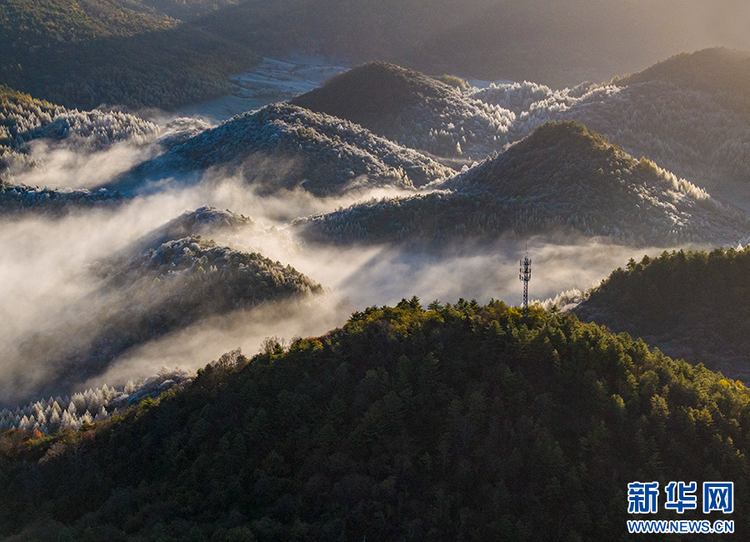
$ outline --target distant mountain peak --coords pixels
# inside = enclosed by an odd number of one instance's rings
[[[320,87],[292,99],[293,104],[354,122],[379,135],[405,146],[423,151],[447,159],[482,159],[490,153],[503,147],[509,140],[509,130],[515,118],[515,114],[504,108],[469,97],[453,86],[418,72],[383,62],[377,62],[363,65],[333,77]]]
[[[566,147],[577,148],[583,151],[590,152],[604,151],[609,152],[614,151],[623,155],[626,155],[620,148],[613,144],[604,136],[587,128],[582,124],[572,121],[564,121],[562,122],[547,122],[516,143],[511,148],[515,151],[528,147]]]
[[[194,180],[210,168],[221,168],[231,174],[239,173],[250,183],[255,183],[267,192],[283,189],[301,188],[321,197],[369,186],[388,186],[408,190],[451,175],[453,171],[424,155],[402,147],[349,121],[287,103],[274,103],[255,111],[238,115],[214,128],[201,132],[157,158],[144,162],[117,180],[115,186],[125,191],[147,185],[149,181],[165,179],[177,173]],[[273,158],[274,162],[270,167],[267,158]]]
[[[423,242],[441,244],[451,237],[491,240],[504,233],[526,234],[564,232],[607,238],[631,245],[673,246],[678,243],[693,242],[721,243],[739,239],[748,224],[741,212],[715,201],[707,192],[661,168],[646,158],[637,160],[599,134],[573,122],[546,124],[502,153],[444,182],[431,184],[438,192],[360,205],[338,212],[311,218],[304,225],[306,236],[314,241],[339,242],[370,240],[377,242]]]
[[[441,184],[440,188],[499,190],[512,193],[547,190],[553,185],[571,185],[594,188],[603,179],[621,178],[622,170],[632,170],[638,162],[603,136],[578,123],[568,121],[546,123],[508,148],[505,152],[487,160],[475,167]]]
[[[679,54],[657,63],[642,71],[613,81],[619,85],[628,85],[652,81],[665,81],[681,87],[703,91],[713,95],[720,94],[721,102],[736,109],[743,114],[748,115],[747,97],[750,93],[750,52],[722,47],[715,47],[688,53]]]
[[[320,87],[292,99],[292,103],[316,111],[324,111],[335,116],[348,119],[359,124],[366,125],[384,115],[397,115],[405,108],[414,105],[427,98],[434,98],[457,92],[452,87],[418,72],[385,62],[372,62],[342,73],[330,79]]]
[[[660,61],[640,72],[615,80],[637,82],[662,78],[670,72],[693,70],[705,71],[710,70],[722,70],[733,64],[750,62],[750,52],[726,47],[712,47],[690,52],[683,52]],[[700,72],[693,75],[700,77]]]
[[[193,236],[206,236],[210,238],[224,230],[230,230],[247,227],[262,229],[252,218],[226,210],[221,210],[211,206],[203,206],[193,211],[187,211],[151,232],[136,242],[124,252],[126,257],[132,257],[133,250],[140,252],[181,238]]]

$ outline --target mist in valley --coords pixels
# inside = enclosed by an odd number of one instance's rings
[[[505,234],[475,241],[465,237],[428,245],[407,242],[327,244],[309,242],[295,220],[351,208],[359,203],[410,197],[440,185],[439,179],[422,190],[414,189],[401,169],[397,185],[355,174],[329,197],[311,193],[303,180],[295,185],[287,179],[300,177],[302,157],[256,152],[236,157],[240,164],[222,164],[181,172],[157,168],[158,180],[150,183],[136,176],[137,166],[181,145],[212,126],[197,116],[191,118],[147,110],[149,122],[116,117],[125,126],[140,125],[138,135],[95,148],[84,136],[56,141],[45,138],[30,141],[10,165],[12,182],[67,191],[121,185],[124,198],[109,206],[72,207],[58,214],[30,211],[0,216],[0,346],[0,405],[11,406],[47,395],[69,394],[93,387],[120,386],[166,371],[194,371],[238,346],[247,356],[256,353],[269,336],[288,343],[295,337],[317,336],[344,324],[352,312],[418,297],[424,307],[435,300],[445,303],[474,299],[483,304],[494,298],[516,307],[522,301],[517,262],[527,254],[534,262],[529,296],[549,307],[558,300],[562,307],[633,259],[657,255],[674,247],[625,246],[609,239],[562,232]],[[186,239],[172,265],[226,248],[227,258],[242,253],[270,258],[270,277],[292,268],[323,288],[226,307],[177,318],[168,308],[185,296],[204,295],[203,306],[215,302],[212,292],[184,291],[197,276],[157,275],[133,267],[155,258],[179,237],[164,237],[179,220],[198,220],[194,225],[175,227]],[[557,93],[539,85],[525,84],[517,88],[493,87],[486,92],[489,103],[504,92],[508,118],[519,119],[512,136],[518,138],[577,103],[575,88]],[[195,212],[208,207],[227,224],[200,223]],[[127,325],[158,326],[159,333],[128,335]],[[465,144],[464,127],[451,124],[453,132],[439,135]],[[213,262],[196,262],[194,273],[218,273]],[[368,147],[367,159],[377,166],[385,158]],[[602,87],[601,108],[611,105],[609,87]],[[523,102],[523,112],[511,113],[510,108]],[[322,141],[308,138],[307,151]],[[424,122],[442,122],[439,112]],[[591,91],[583,95],[594,101],[598,93]]]
[[[351,192],[341,197],[317,198],[302,190],[263,195],[237,177],[222,178],[219,171],[209,171],[200,182],[183,186],[177,176],[165,190],[128,199],[114,209],[80,209],[60,218],[29,217],[4,219],[0,233],[0,300],[2,358],[0,400],[6,406],[35,399],[39,389],[47,394],[70,393],[104,385],[122,386],[129,381],[143,379],[166,369],[195,370],[238,346],[245,354],[254,354],[268,336],[288,341],[295,337],[317,336],[343,324],[353,311],[417,296],[425,306],[433,300],[452,303],[461,298],[484,302],[497,298],[513,306],[521,303],[517,261],[528,252],[534,263],[531,297],[542,300],[572,288],[588,289],[631,258],[658,254],[663,248],[639,249],[588,239],[560,244],[560,239],[510,237],[472,247],[466,244],[427,249],[392,246],[336,247],[305,244],[290,224],[295,217],[329,212],[362,200],[403,195],[404,191],[384,189]],[[110,289],[97,271],[131,252],[136,244],[172,220],[205,205],[251,217],[256,227],[218,229],[211,237],[218,245],[249,253],[255,252],[293,267],[324,287],[326,292],[288,301],[269,302],[256,307],[212,316],[130,348],[111,359],[97,360],[93,367],[59,366],[60,358],[85,359],[89,347],[119,313],[147,312],[170,298],[167,283],[153,295],[126,288]],[[67,163],[83,165],[79,171],[69,167],[59,179],[63,184],[72,176],[85,182],[91,162],[85,155]],[[100,172],[119,173],[119,152],[110,152]],[[53,164],[58,153],[46,158]]]
[[[648,526],[747,532],[746,510],[750,446],[750,245],[750,4],[737,0],[380,0],[100,0],[15,0],[0,10],[0,414],[0,540],[30,540],[534,540],[550,536],[575,540],[615,540]],[[703,480],[703,516],[682,497],[690,484],[665,480]],[[631,516],[647,507],[655,520]],[[663,483],[669,503],[654,497]]]

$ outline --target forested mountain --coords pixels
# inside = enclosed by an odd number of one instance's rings
[[[246,70],[259,60],[248,49],[189,24],[185,24],[156,11],[145,2],[138,0],[105,0],[94,2],[80,0],[11,0],[0,5],[0,82],[33,95],[71,107],[91,109],[101,104],[168,108],[226,93],[228,75]]]
[[[12,386],[15,378],[22,384],[24,397],[54,393],[65,393],[74,386],[104,371],[112,361],[129,349],[206,318],[269,303],[297,298],[322,291],[321,286],[289,266],[267,259],[260,254],[239,252],[197,235],[161,242],[158,235],[154,244],[146,249],[136,243],[133,254],[126,252],[92,265],[91,270],[101,282],[96,290],[80,302],[75,320],[62,318],[57,327],[31,335],[22,345],[14,362],[19,369],[12,378],[7,378],[5,385]],[[28,367],[38,367],[38,372],[30,372]]]
[[[251,229],[254,234],[265,234],[265,228],[249,217],[226,210],[221,210],[207,205],[191,212],[186,212],[140,239],[124,251],[125,254],[136,252],[141,252],[168,242],[195,235],[210,239],[226,231],[233,231],[239,229]]]
[[[235,117],[213,129],[204,131],[163,155],[136,167],[110,186],[124,190],[138,189],[150,182],[181,175],[196,178],[210,168],[217,168],[224,174],[240,174],[250,183],[257,184],[264,192],[301,187],[318,196],[334,195],[352,189],[382,186],[411,189],[448,176],[454,172],[418,152],[405,149],[350,122],[281,102]]]
[[[694,88],[676,81],[660,80],[605,85],[585,83],[558,91],[535,83],[497,83],[481,89],[455,88],[416,72],[383,63],[373,63],[356,68],[333,78],[319,88],[292,99],[296,104],[351,120],[404,145],[444,157],[480,160],[525,136],[546,122],[576,121],[602,134],[634,156],[644,156],[697,185],[718,192],[724,199],[731,199],[737,183],[744,183],[750,162],[750,124],[746,115],[738,113],[725,92],[717,90],[728,86],[720,81],[715,89]],[[728,79],[735,66],[724,62],[716,71]],[[750,95],[735,84],[737,101]],[[743,205],[750,206],[747,195],[742,195]],[[477,100],[487,105],[477,106]],[[709,50],[694,55],[713,52]]]
[[[317,540],[619,540],[627,527],[627,485],[635,480],[656,480],[664,487],[671,480],[733,480],[735,511],[749,506],[747,484],[750,393],[742,384],[652,351],[643,343],[559,313],[532,310],[528,318],[497,301],[485,306],[460,300],[455,306],[433,303],[426,311],[416,298],[393,307],[372,308],[354,314],[346,325],[321,337],[297,340],[287,349],[272,345],[251,360],[234,355],[207,366],[187,389],[143,402],[125,415],[52,438],[36,438],[21,430],[0,436],[0,470],[5,490],[0,493],[0,534],[19,540]],[[660,519],[707,519],[690,511],[680,515],[660,508]],[[734,513],[735,537],[748,532],[748,516]]]
[[[701,0],[685,0],[678,11],[647,0],[635,0],[625,5],[584,0],[563,0],[552,5],[542,0],[511,1],[473,0],[384,0],[374,5],[369,1],[314,0],[105,0],[94,2],[83,0],[10,0],[0,7],[0,82],[66,106],[90,109],[103,103],[135,107],[171,107],[228,92],[227,76],[244,72],[260,60],[252,51],[278,59],[293,56],[325,58],[351,65],[374,60],[394,62],[432,74],[448,73],[491,80],[534,80],[560,89],[587,80],[600,81],[634,70],[681,51],[695,50],[713,43],[750,49],[745,30],[719,32],[709,39],[700,22],[708,16]],[[721,21],[716,27],[735,27],[748,13],[738,0],[728,0],[710,16]]]
[[[137,240],[117,254],[113,255],[110,265],[118,266],[139,253],[169,242],[192,236],[199,236],[209,239],[220,239],[221,243],[237,248],[241,247],[243,252],[263,252],[262,247],[270,241],[273,246],[292,252],[299,248],[299,244],[286,229],[268,225],[241,214],[235,213],[227,209],[223,210],[208,206],[204,206],[191,212],[187,211],[181,215]]]
[[[12,184],[0,179],[0,217],[16,219],[31,214],[37,216],[41,215],[57,217],[76,209],[107,206],[112,207],[124,202],[121,194],[103,189],[94,191],[85,189],[73,190],[67,189],[59,190]]]
[[[15,176],[37,169],[46,169],[45,156],[34,155],[31,151],[31,144],[42,140],[48,150],[85,154],[106,150],[116,143],[127,142],[137,146],[152,141],[159,132],[158,125],[135,116],[119,112],[87,111],[70,110],[0,85],[0,215],[19,217],[28,213],[58,216],[76,208],[119,204],[122,200],[122,195],[105,190],[70,189],[65,187],[35,187],[17,184]]]
[[[564,120],[575,120],[603,134],[635,156],[645,156],[697,185],[716,192],[731,202],[734,183],[747,183],[746,173],[750,167],[750,117],[744,118],[725,106],[712,95],[703,91],[680,88],[667,82],[656,81],[626,86],[619,92],[593,93],[568,109],[552,117]]]
[[[439,192],[407,198],[396,198],[359,204],[338,212],[298,220],[297,224],[309,239],[333,243],[376,242],[421,242],[439,245],[451,239],[462,238],[491,240],[501,233],[550,233],[561,229],[591,236],[603,236],[625,244],[666,246],[688,242],[736,242],[746,235],[746,220],[741,213],[716,201],[706,192],[662,169],[646,159],[637,160],[584,126],[569,122],[546,124],[498,156],[444,182],[430,185]]]
[[[378,134],[408,147],[426,151],[441,157],[466,157],[472,159],[482,159],[509,141],[508,131],[515,118],[511,112],[488,103],[466,97],[460,89],[417,72],[382,62],[363,65],[333,77],[320,87],[290,100],[294,104],[316,111],[324,112],[359,124]]]
[[[729,83],[740,69],[739,62],[719,62],[722,54],[731,55],[728,51],[707,50],[665,61],[666,65],[692,63],[670,77],[645,77],[661,65],[620,81],[615,85],[599,85],[585,84],[562,90],[553,90],[546,86],[530,83],[493,84],[488,88],[472,90],[469,96],[513,111],[517,116],[511,132],[524,135],[545,122],[571,120],[581,123],[602,134],[634,156],[645,156],[681,176],[719,196],[733,199],[737,197],[737,183],[746,185],[746,173],[750,164],[750,117],[739,107],[750,95],[741,85]],[[712,58],[711,77],[704,77],[698,66],[691,66],[706,57]],[[735,52],[737,59],[750,58],[750,54]],[[691,84],[693,75],[698,82],[706,78],[712,82]]]
[[[720,44],[750,47],[748,3],[734,0],[707,9],[705,0],[604,2],[587,0],[5,0],[0,9],[0,540],[19,541],[471,541],[626,540],[628,483],[638,480],[733,481],[735,515],[659,512],[655,519],[731,519],[741,541],[750,529],[750,391],[737,378],[750,383],[750,250],[737,245],[750,237],[750,52],[716,47],[666,58],[675,52]],[[420,295],[517,299],[515,253],[526,243],[541,297],[574,289],[524,311],[499,301],[422,305],[417,298],[374,308],[418,287]],[[661,257],[633,260],[586,293],[574,288],[600,279],[635,252],[657,254]],[[231,350],[195,373],[193,369],[228,348],[258,344],[261,352],[251,358]],[[612,77],[666,59],[639,73]]]
[[[750,120],[750,52],[717,47],[698,51],[693,53],[682,53],[660,62],[640,72],[615,80],[617,85],[630,85],[636,83],[652,81],[665,81],[685,88],[702,91],[712,95],[721,103],[746,120]]]
[[[105,149],[115,143],[128,140],[135,143],[140,143],[152,139],[158,132],[158,126],[135,116],[119,112],[87,111],[71,110],[14,90],[4,85],[0,85],[0,173],[19,171],[37,165],[28,155],[28,143],[34,140],[41,139],[73,151],[92,151]]]
[[[149,398],[156,399],[167,391],[176,387],[183,387],[192,381],[193,375],[183,370],[163,370],[158,374],[137,383],[130,379],[125,386],[114,388],[106,384],[98,388],[92,388],[63,397],[57,396],[31,402],[24,406],[0,410],[0,431],[11,431],[18,428],[26,433],[52,435],[60,431],[77,430],[88,424],[96,423],[123,412],[130,406]]]
[[[714,370],[720,370],[726,375],[746,381],[750,380],[750,296],[746,279],[750,273],[750,250],[716,249],[709,253],[680,251],[663,254],[657,258],[644,257],[641,262],[630,261],[625,269],[620,268],[598,287],[590,292],[587,299],[573,310],[580,318],[602,324],[616,331],[624,331],[643,338],[670,356],[683,358],[692,364],[702,363]]]
[[[130,36],[135,34],[168,29],[175,26],[177,21],[149,9],[139,0],[100,0],[96,4],[75,0],[46,0],[40,1],[18,0],[6,0],[0,8],[0,26],[11,40],[4,43],[5,47],[22,52],[34,52],[34,48],[51,47],[54,43],[82,42],[93,38],[107,36]]]

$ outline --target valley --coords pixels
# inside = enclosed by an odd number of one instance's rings
[[[453,0],[442,0],[430,11],[418,0],[370,6],[358,1],[342,12],[338,2],[111,0],[102,3],[12,0],[0,15],[0,223],[0,483],[0,537],[4,540],[583,540],[626,539],[627,484],[637,479],[733,480],[738,512],[748,505],[750,382],[747,333],[750,208],[750,52],[723,46],[672,51],[653,31],[665,17],[655,6],[639,8],[655,17],[641,27],[643,42],[664,55],[651,59],[645,48],[604,60],[584,45],[598,36],[592,29],[566,50],[565,30],[587,28],[574,14],[589,4],[572,0],[568,10],[471,1],[452,19]],[[518,261],[527,256],[533,260],[529,309],[524,311]],[[735,514],[737,532],[749,532],[746,514]],[[559,48],[541,62],[548,41]],[[519,21],[529,21],[526,34],[514,30]],[[603,52],[615,46],[599,35]]]

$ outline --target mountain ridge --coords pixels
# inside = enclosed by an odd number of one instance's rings
[[[580,125],[568,122],[546,124],[499,155],[447,180],[429,186],[438,192],[407,198],[376,201],[353,206],[343,211],[299,220],[296,225],[311,239],[323,242],[389,242],[416,241],[439,244],[450,238],[490,238],[504,232],[527,233],[551,232],[560,228],[590,236],[604,236],[625,244],[666,246],[687,242],[736,242],[745,235],[747,221],[738,210],[726,206],[715,200],[706,192],[660,168],[648,160],[636,160],[601,136]]]
[[[625,268],[617,269],[600,285],[587,294],[584,300],[571,311],[584,321],[595,321],[614,330],[627,332],[634,336],[640,336],[669,355],[682,358],[694,365],[702,363],[713,370],[719,370],[733,378],[750,380],[750,359],[747,355],[747,320],[745,316],[750,305],[744,278],[750,267],[750,249],[731,249],[715,249],[709,252],[678,251],[666,252],[656,258],[644,257],[640,262],[630,261]]]
[[[103,0],[95,2],[84,0],[46,0],[42,2],[11,0],[0,6],[0,81],[12,87],[72,108],[92,109],[106,104],[111,107],[170,109],[182,104],[213,98],[228,92],[227,77],[248,69],[260,60],[247,48],[159,12],[139,0]]]
[[[210,540],[215,537],[247,540],[295,537],[305,540],[372,537],[394,540],[549,540],[549,534],[595,540],[617,539],[629,518],[625,493],[632,480],[734,480],[735,509],[744,509],[748,500],[746,486],[749,392],[743,385],[701,368],[672,360],[623,334],[617,335],[571,316],[531,309],[529,315],[496,301],[484,306],[464,300],[445,305],[435,302],[425,309],[415,297],[392,307],[372,307],[354,314],[344,326],[322,336],[295,340],[288,349],[272,342],[256,357],[226,356],[206,366],[186,389],[144,401],[121,416],[51,438],[29,436],[22,430],[0,435],[0,470],[6,477],[8,491],[0,492],[0,506],[11,512],[0,520],[0,534],[20,533],[30,538],[44,528],[54,537],[122,540],[128,537]],[[688,510],[684,516],[661,510],[658,519],[704,518]],[[746,515],[734,518],[738,535],[749,529]],[[31,480],[39,480],[33,492],[23,492]],[[49,521],[39,517],[38,507],[48,511]]]
[[[71,388],[101,374],[117,359],[129,350],[206,319],[256,307],[264,304],[303,299],[307,296],[322,293],[322,286],[288,265],[270,259],[257,252],[247,253],[217,243],[186,230],[218,232],[225,224],[201,224],[201,216],[209,215],[227,218],[227,214],[208,209],[199,209],[171,223],[106,260],[94,262],[89,269],[94,285],[93,291],[77,302],[75,319],[62,317],[48,329],[40,329],[24,339],[15,357],[8,362],[19,371],[8,375],[4,389],[17,383],[21,393],[38,395],[69,393]],[[27,373],[41,362],[45,371]],[[245,217],[233,217],[245,225],[250,221]]]
[[[360,124],[377,134],[416,150],[422,150],[443,158],[456,158],[481,159],[509,141],[508,132],[515,117],[513,113],[494,105],[467,97],[458,89],[419,72],[384,62],[374,62],[359,66],[331,78],[320,87],[291,99],[292,103],[312,110],[339,116]]]
[[[277,103],[234,117],[217,127],[200,133],[163,155],[138,166],[107,187],[117,189],[136,188],[140,185],[148,186],[143,180],[153,181],[178,174],[199,175],[211,168],[223,168],[227,174],[240,174],[251,184],[255,183],[264,192],[301,187],[318,196],[334,195],[352,189],[386,186],[410,190],[451,174],[452,170],[417,152],[400,147],[351,122],[284,103]],[[273,168],[261,163],[273,159]]]
[[[12,173],[13,166],[22,169],[37,166],[29,154],[28,143],[41,139],[59,146],[64,144],[74,151],[97,151],[105,149],[116,143],[127,141],[136,144],[143,143],[155,137],[159,130],[156,124],[126,113],[120,112],[95,110],[87,111],[72,110],[59,105],[38,99],[0,84],[0,173]]]

